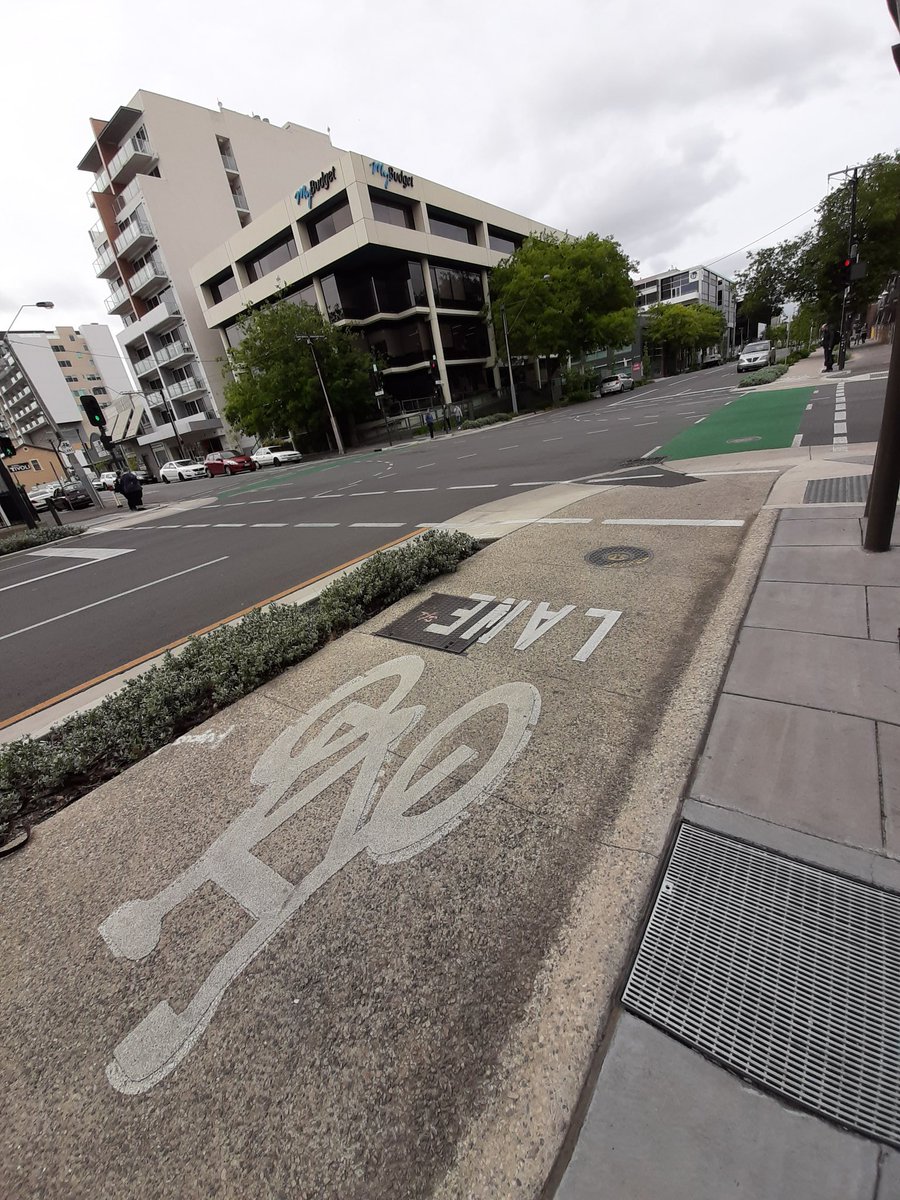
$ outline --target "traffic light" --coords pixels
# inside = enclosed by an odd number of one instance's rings
[[[4,435],[0,435],[0,456],[4,459],[14,457],[16,453],[16,449],[11,438]]]
[[[82,406],[89,423],[99,428],[105,428],[107,421],[99,402],[94,396],[85,395],[81,397]]]
[[[840,275],[841,285],[845,287],[849,286],[851,281],[852,259],[846,256],[842,261]]]

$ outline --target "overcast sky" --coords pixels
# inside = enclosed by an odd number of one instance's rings
[[[613,235],[645,273],[714,261],[727,274],[744,260],[730,252],[763,238],[762,245],[798,232],[812,219],[808,214],[767,239],[763,235],[811,208],[826,190],[828,173],[899,145],[900,81],[888,48],[898,38],[883,0],[759,0],[741,7],[728,0],[462,0],[439,4],[434,0],[309,0],[297,5],[263,0],[155,0],[150,5],[107,0],[41,0],[4,10],[4,61],[0,84],[5,169],[0,227],[0,329],[24,301],[55,300],[54,324],[107,321],[117,333],[122,324],[104,312],[107,285],[94,279],[88,228],[96,218],[85,197],[91,177],[75,168],[90,143],[89,117],[107,118],[141,87],[214,108],[218,100],[233,109],[330,130],[335,145],[367,154],[573,233]],[[23,313],[16,328],[45,327],[44,313]]]

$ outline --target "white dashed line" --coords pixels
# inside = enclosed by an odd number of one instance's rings
[[[805,411],[807,411],[807,412],[812,410],[813,406],[812,402],[811,402],[806,405]]]
[[[654,419],[653,421],[649,421],[645,422],[635,423],[635,428],[644,427],[657,423]]]
[[[425,492],[432,492],[438,490],[436,487],[426,487],[422,488],[395,489],[394,494],[405,494]]]
[[[422,464],[415,469],[425,469],[433,466],[437,463],[432,462],[430,463]]]
[[[654,447],[643,455],[641,457],[646,459],[647,458],[652,457],[655,453],[661,449],[661,445]]]
[[[221,528],[241,528],[245,527],[245,523],[217,523],[212,527]]]
[[[518,448],[518,444],[511,444],[513,445],[502,446],[497,448],[498,451],[506,450],[514,448]]]
[[[287,527],[287,523],[255,523],[250,527],[255,528],[283,528]]]
[[[476,453],[472,453],[461,456],[458,456],[458,461],[472,457],[476,456]]]
[[[211,526],[207,523],[201,524],[185,524],[180,527],[184,528],[208,528]]]
[[[796,448],[800,446],[802,442],[802,436],[804,435],[798,433],[794,437],[792,441],[792,447]]]
[[[549,438],[542,439],[544,443],[559,440],[563,440],[561,436],[557,436]]]
[[[319,493],[312,498],[344,498],[341,493]]]
[[[353,497],[366,497],[370,496],[383,495],[387,493],[384,491],[367,491],[365,492],[359,492],[349,494]]]
[[[452,485],[446,490],[477,490],[494,488],[498,486],[497,484],[482,484],[480,485]]]
[[[299,523],[294,526],[296,528],[331,528],[338,527],[339,523],[335,522],[325,523]]]
[[[399,528],[404,526],[406,522],[357,522],[350,525],[351,528]]]
[[[742,520],[696,519],[640,519],[608,518],[603,520],[603,524],[634,526],[671,526],[694,527],[742,527],[746,523]]]
[[[701,423],[706,420],[706,416],[704,416],[699,418],[693,423],[697,424]]]
[[[559,480],[555,480],[553,481],[534,481],[514,483],[509,486],[513,487],[525,487],[550,486],[564,482]]]

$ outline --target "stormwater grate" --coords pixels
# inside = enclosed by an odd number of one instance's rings
[[[623,997],[624,1006],[749,1079],[817,1113],[874,1138],[900,1146],[900,897],[687,824],[682,825]]]
[[[838,477],[810,480],[807,484],[804,495],[804,504],[864,503],[867,497],[870,475],[857,475],[859,476]]]
[[[588,564],[598,566],[621,567],[631,566],[647,561],[652,558],[652,553],[644,548],[629,546],[614,546],[600,548],[585,555],[585,560]]]

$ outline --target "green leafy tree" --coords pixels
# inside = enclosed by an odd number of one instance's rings
[[[564,355],[581,356],[588,352],[629,342],[633,335],[635,318],[634,291],[630,276],[634,267],[615,240],[590,233],[580,239],[546,233],[528,237],[515,253],[495,268],[490,279],[491,314],[498,346],[503,348],[501,305],[506,309],[511,354],[518,355]]]
[[[725,319],[722,313],[707,304],[655,304],[647,312],[645,328],[645,340],[652,345],[660,346],[663,351],[663,373],[673,373],[688,357],[692,360],[697,349],[706,349],[718,343],[725,333]]]
[[[233,377],[225,383],[225,420],[246,434],[267,440],[289,433],[307,437],[311,446],[328,445],[331,434],[330,423],[311,348],[306,339],[311,337],[336,419],[346,441],[354,441],[355,422],[372,404],[371,361],[350,329],[333,325],[314,308],[283,299],[246,315],[239,324],[244,339],[227,353],[227,369]]]

